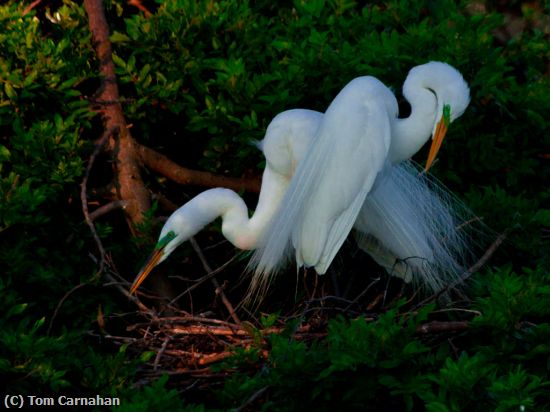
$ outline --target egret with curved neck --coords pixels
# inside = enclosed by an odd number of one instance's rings
[[[162,229],[155,249],[133,282],[130,292],[135,293],[138,288],[154,267],[166,259],[179,245],[188,240],[205,226],[221,216],[222,220],[222,235],[239,249],[247,250],[254,249],[260,237],[277,209],[297,165],[305,155],[322,117],[322,113],[309,110],[297,109],[283,112],[276,116],[268,126],[264,140],[258,144],[266,159],[266,166],[262,176],[262,184],[257,206],[253,215],[249,218],[248,209],[242,198],[232,190],[223,188],[211,189],[201,193],[175,211],[166,222]]]
[[[265,289],[270,279],[289,258],[293,250],[297,266],[314,267],[318,275],[325,272],[355,223],[369,194],[383,178],[389,164],[399,162],[411,157],[433,136],[426,169],[431,166],[441,145],[449,124],[463,113],[469,102],[469,89],[461,74],[447,63],[431,62],[411,69],[403,86],[403,93],[411,106],[411,116],[399,120],[397,100],[389,89],[373,76],[358,77],[346,85],[329,106],[320,124],[310,149],[298,167],[274,217],[259,242],[250,264],[254,272],[251,287],[252,291]],[[365,216],[363,220],[369,228],[369,216]],[[388,237],[400,232],[395,229]]]

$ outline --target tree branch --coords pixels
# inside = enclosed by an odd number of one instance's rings
[[[212,173],[184,168],[163,155],[141,144],[136,144],[135,147],[143,164],[152,170],[182,185],[193,185],[211,187],[223,187],[238,191],[243,190],[255,193],[260,193],[261,181],[259,178],[236,178],[217,175]]]
[[[130,133],[123,114],[122,108],[119,102],[119,93],[116,81],[115,67],[112,58],[112,50],[109,38],[109,30],[104,11],[102,0],[84,0],[84,6],[89,19],[89,27],[92,34],[93,43],[99,62],[99,71],[104,79],[95,99],[100,103],[96,108],[102,115],[105,129],[109,130],[113,129],[118,130],[118,134],[111,136],[108,147],[114,158],[116,182],[116,189],[119,200],[128,201],[125,210],[128,223],[133,234],[136,234],[135,226],[143,221],[145,212],[149,209],[150,205],[149,193],[141,178],[137,154],[135,148],[135,142]]]

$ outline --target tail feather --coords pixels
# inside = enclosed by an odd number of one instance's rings
[[[397,262],[406,264],[410,271],[406,272],[413,282],[432,291],[437,291],[458,279],[463,272],[468,261],[474,255],[470,249],[470,234],[459,227],[462,222],[471,218],[474,214],[435,178],[419,172],[419,168],[411,160],[388,168],[383,178],[366,199],[355,226],[358,232],[358,245],[363,245],[367,252],[376,255],[376,249],[366,236],[372,236],[383,246],[384,251],[389,251],[394,255]],[[388,260],[387,256],[380,259]]]

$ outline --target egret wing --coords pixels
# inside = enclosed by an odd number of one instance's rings
[[[390,119],[385,107],[376,100],[367,99],[342,113],[343,105],[333,112],[330,107],[325,116],[327,122],[323,124],[321,133],[315,141],[316,149],[326,152],[324,164],[309,166],[313,170],[323,170],[314,175],[308,189],[308,197],[304,204],[301,217],[293,232],[293,244],[296,250],[297,260],[306,266],[314,266],[319,274],[324,274],[352,228],[364,202],[371,189],[378,174],[383,168],[390,144]]]
[[[390,119],[397,111],[397,104],[393,95],[382,83],[370,76],[352,80],[332,102],[322,120],[306,156],[298,166],[277,212],[266,230],[250,263],[254,275],[251,286],[253,290],[266,286],[269,279],[291,255],[294,247],[298,264],[317,267],[320,273],[324,273],[351,229],[363,202],[369,192],[378,173],[384,165],[390,145]]]

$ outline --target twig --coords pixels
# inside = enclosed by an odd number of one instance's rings
[[[269,386],[265,386],[257,391],[248,398],[248,400],[237,408],[232,411],[236,412],[240,412],[244,410],[261,396],[268,390]]]
[[[84,282],[79,284],[72,288],[67,292],[65,294],[58,303],[54,311],[48,326],[47,333],[45,334],[50,335],[51,329],[53,325],[53,323],[61,307],[67,298],[73,293],[77,290],[84,286],[85,286],[90,282]]]
[[[211,371],[209,367],[201,369],[197,369],[181,368],[170,370],[159,370],[159,371],[146,374],[145,376],[155,376],[168,375],[172,376],[177,375],[184,375],[199,376],[202,378],[225,378],[227,375],[227,373],[221,373],[213,374],[215,373],[210,373]]]
[[[237,328],[214,326],[201,325],[197,326],[190,326],[186,327],[180,326],[170,328],[170,332],[176,335],[223,335],[221,336],[230,335],[245,336],[249,336],[249,333],[243,329]]]
[[[98,235],[92,220],[88,209],[87,192],[87,184],[93,164],[100,151],[112,134],[115,133],[116,129],[108,129],[103,134],[96,144],[93,152],[89,159],[81,185],[81,194],[80,194],[83,212],[85,220],[90,229],[100,254],[99,268],[97,272],[94,277],[98,276],[103,272],[105,264],[105,258],[106,252]]]
[[[447,332],[452,332],[461,331],[465,330],[469,328],[469,321],[453,321],[445,322],[437,321],[433,321],[418,326],[415,333],[423,335],[432,333]]]
[[[209,323],[231,327],[235,328],[235,325],[225,321],[218,319],[195,316],[186,315],[184,316],[170,316],[157,318],[154,322],[156,324],[161,325],[169,323],[170,324],[186,323],[187,324],[191,322],[200,323]],[[131,325],[126,328],[127,331],[132,331],[138,328],[151,325],[151,320],[146,323],[139,323]]]
[[[128,3],[128,4],[133,6],[137,8],[144,13],[144,14],[146,18],[150,18],[152,15],[152,13],[142,4],[140,0],[129,0]]]
[[[158,369],[158,365],[161,357],[162,355],[165,351],[169,342],[170,342],[171,338],[169,335],[164,341],[162,345],[155,358],[153,366],[153,370],[155,371]]]
[[[239,325],[242,323],[235,312],[234,308],[230,301],[227,298],[222,288],[216,278],[213,275],[210,279],[213,284],[215,288],[216,294],[218,294],[229,312],[234,321]],[[198,244],[195,239],[191,236],[190,241],[193,248],[199,257],[205,270],[209,274],[213,272],[213,271],[208,263],[205,258]]]
[[[116,200],[99,207],[89,214],[90,220],[93,221],[102,216],[114,210],[119,209],[123,209],[127,206],[127,201],[121,200]]]
[[[208,273],[202,277],[194,281],[195,283],[184,291],[172,299],[167,305],[172,305],[183,296],[199,286],[204,282],[209,279],[213,278],[216,274],[222,271],[238,257],[238,255],[236,255],[216,269]]]
[[[474,273],[478,271],[490,258],[495,252],[499,246],[503,243],[506,238],[508,234],[508,230],[506,230],[497,237],[493,243],[487,250],[481,258],[469,269],[464,273],[460,280],[455,283],[461,283],[466,280]]]
[[[152,310],[147,307],[135,296],[130,294],[127,288],[123,287],[109,272],[104,274],[108,281],[113,282],[114,286],[125,296],[130,300],[137,305],[141,312],[151,315],[154,319],[158,319],[156,315]]]
[[[31,3],[31,4],[26,7],[22,13],[22,16],[24,16],[26,15],[43,1],[41,0],[36,0]]]
[[[174,335],[203,335],[226,336],[242,336],[249,337],[250,333],[244,328],[240,326],[228,324],[227,326],[222,326],[200,325],[181,326],[177,326],[165,329]],[[278,334],[286,330],[285,327],[269,327],[260,331],[262,335]],[[310,334],[311,325],[306,324],[297,327],[295,333],[298,335]]]
[[[482,257],[473,265],[466,271],[462,274],[460,278],[440,291],[433,295],[425,299],[416,305],[412,310],[414,310],[422,306],[435,300],[448,291],[460,284],[466,281],[471,275],[479,270],[490,258],[494,254],[497,249],[507,237],[508,230],[506,230],[501,234],[500,234],[486,251]]]
[[[445,308],[441,309],[435,310],[430,313],[434,314],[433,313],[453,312],[459,312],[470,313],[476,316],[480,316],[483,314],[479,311],[470,309],[460,308]]]
[[[361,297],[365,295],[372,286],[377,283],[380,279],[381,278],[376,278],[355,298],[344,308],[344,310],[348,310],[349,309],[361,299]]]
[[[222,352],[208,355],[204,355],[198,359],[198,364],[202,366],[217,362],[227,358],[233,355],[234,355],[234,353],[226,351]]]
[[[180,358],[185,357],[189,357],[193,359],[194,363],[202,366],[216,362],[227,358],[233,355],[233,353],[228,351],[219,352],[219,353],[206,354],[175,349],[171,349],[164,352],[168,355],[173,356]]]

